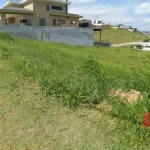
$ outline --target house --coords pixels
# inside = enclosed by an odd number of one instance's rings
[[[103,21],[95,19],[93,19],[92,18],[91,23],[93,26],[93,28],[98,28],[105,29],[109,29],[110,28],[110,24],[108,23],[103,23]]]
[[[70,5],[72,3],[67,0],[10,0],[0,8],[0,25],[23,25],[42,26],[55,26],[74,27],[79,27],[79,18],[81,18],[83,17],[77,14],[72,14],[68,13],[68,5]]]
[[[91,21],[94,26],[100,26],[100,27],[104,24],[101,20],[93,19],[91,20],[93,21]]]
[[[125,26],[123,24],[119,24],[118,27],[119,28],[124,29]]]
[[[145,50],[150,51],[150,42],[138,42],[134,44],[134,49]]]

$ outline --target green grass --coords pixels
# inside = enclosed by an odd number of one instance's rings
[[[150,53],[145,51],[137,51],[131,48],[117,48],[95,47],[69,46],[69,45],[49,43],[34,40],[16,39],[11,37],[7,34],[0,34],[0,117],[0,149],[28,150],[42,149],[40,150],[59,149],[90,149],[104,149],[108,150],[112,149],[116,150],[125,149],[150,149],[150,129],[142,127],[142,117],[143,113],[149,110],[150,84],[149,67],[150,63],[149,59]],[[112,89],[122,89],[125,91],[135,90],[140,91],[144,96],[144,100],[137,103],[129,104],[116,97],[109,94]]]
[[[149,36],[147,35],[142,34],[138,32],[131,32],[127,30],[119,29],[104,29],[106,30],[102,30],[102,41],[106,42],[110,42],[112,44],[129,43],[127,42],[137,42],[142,41],[146,39],[149,39]],[[94,38],[95,42],[99,42],[100,40],[100,35],[98,34],[101,34],[97,31],[95,31]]]
[[[1,89],[0,96],[0,114],[1,118],[0,123],[0,135],[1,139],[0,144],[0,149],[5,150],[5,149],[24,150],[29,149],[31,150],[40,149],[44,150],[55,149],[110,149],[113,144],[113,139],[109,132],[111,132],[111,128],[108,130],[110,123],[111,125],[110,119],[114,120],[113,118],[106,116],[99,112],[92,109],[84,108],[79,108],[75,111],[63,106],[59,102],[58,100],[52,97],[45,97],[40,90],[36,83],[32,82],[32,80],[26,78],[19,73],[21,72],[16,72],[9,66],[7,61],[1,60],[0,77],[1,81],[0,88]]]

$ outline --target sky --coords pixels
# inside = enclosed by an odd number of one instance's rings
[[[95,19],[103,21],[105,23],[109,23],[115,25],[119,24],[123,24],[127,26],[131,26],[136,28],[141,31],[150,31],[150,0],[68,0],[73,3],[70,5],[69,6],[69,13],[79,14],[79,15],[83,16],[84,19]],[[7,2],[9,0],[0,0],[0,6],[1,6]]]
[[[141,31],[150,31],[150,0],[69,0],[73,3],[69,6],[69,13],[76,13],[82,15],[84,19],[97,19],[102,21],[105,23],[109,23],[115,25],[119,24],[123,24],[127,26],[131,26]]]

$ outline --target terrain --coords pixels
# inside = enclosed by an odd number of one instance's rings
[[[0,149],[4,150],[8,149],[17,150],[49,150],[60,149],[64,150],[75,149],[81,150],[85,149],[94,150],[98,149],[102,150],[139,149],[146,150],[150,149],[150,128],[143,127],[143,114],[150,110],[150,73],[149,69],[150,63],[150,53],[148,52],[135,50],[131,47],[110,48],[104,47],[91,47],[73,46],[62,44],[49,43],[40,41],[15,38],[6,33],[0,33],[0,123]]]

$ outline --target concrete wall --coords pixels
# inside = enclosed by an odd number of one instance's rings
[[[108,25],[102,25],[102,27],[103,31],[104,29],[108,29],[112,26]]]
[[[49,27],[25,26],[0,26],[0,31],[4,31],[14,36],[24,38],[36,39],[44,41],[52,42],[57,43],[61,43],[73,45],[89,46],[93,46],[94,42],[94,37],[93,29],[91,28],[83,28],[65,27]]]

